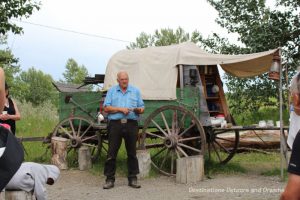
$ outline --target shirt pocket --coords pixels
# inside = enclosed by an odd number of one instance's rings
[[[129,103],[131,108],[136,108],[138,105],[138,99],[136,95],[131,95],[129,99]]]
[[[122,106],[120,105],[119,104],[119,97],[118,96],[114,96],[113,98],[112,96],[112,100],[111,105],[114,106]]]

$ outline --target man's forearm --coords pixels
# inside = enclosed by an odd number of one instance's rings
[[[108,113],[113,113],[122,112],[120,107],[106,106],[104,109],[105,112]]]

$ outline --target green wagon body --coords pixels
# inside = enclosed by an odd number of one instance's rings
[[[88,91],[82,92],[59,92],[59,104],[58,108],[59,114],[59,122],[67,118],[76,116],[86,118],[96,123],[97,114],[100,108],[100,104],[106,94],[102,92]],[[183,106],[187,109],[193,112],[198,116],[201,112],[198,105],[201,97],[197,88],[193,87],[186,87],[182,90],[183,96],[181,99],[181,90],[177,88],[177,100],[144,100],[145,106],[145,113],[141,116],[139,124],[142,128],[143,127],[145,119],[158,108],[163,106],[170,105]],[[171,118],[171,113],[166,113],[166,118]],[[67,101],[70,96],[75,104],[71,102]],[[162,120],[157,122],[161,125],[163,124]],[[81,110],[82,107],[85,111]]]
[[[89,119],[93,121],[96,119],[99,108],[100,102],[102,98],[102,92],[86,91],[84,92],[60,92],[59,95],[59,104],[58,108],[59,116],[59,120],[62,121],[62,120],[70,117],[77,116],[83,117]],[[73,101],[77,103],[78,105],[75,104],[71,102],[66,102],[66,98],[71,97]],[[85,110],[89,113],[89,115],[78,106],[79,105]]]

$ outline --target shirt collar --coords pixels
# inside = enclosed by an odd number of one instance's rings
[[[129,84],[126,90],[126,93],[129,92],[133,91],[132,90],[131,86]],[[121,91],[122,93],[122,91],[119,85],[117,85],[117,91]]]

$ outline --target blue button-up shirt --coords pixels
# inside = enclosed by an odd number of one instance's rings
[[[144,108],[144,103],[141,97],[141,95],[139,89],[130,85],[129,84],[125,93],[123,93],[119,85],[117,85],[109,89],[107,94],[103,105],[105,106],[120,107],[132,109],[137,108]],[[108,115],[108,119],[110,120],[129,119],[138,120],[139,116],[139,115],[132,111],[131,111],[126,115],[120,112],[114,113],[109,113]]]

